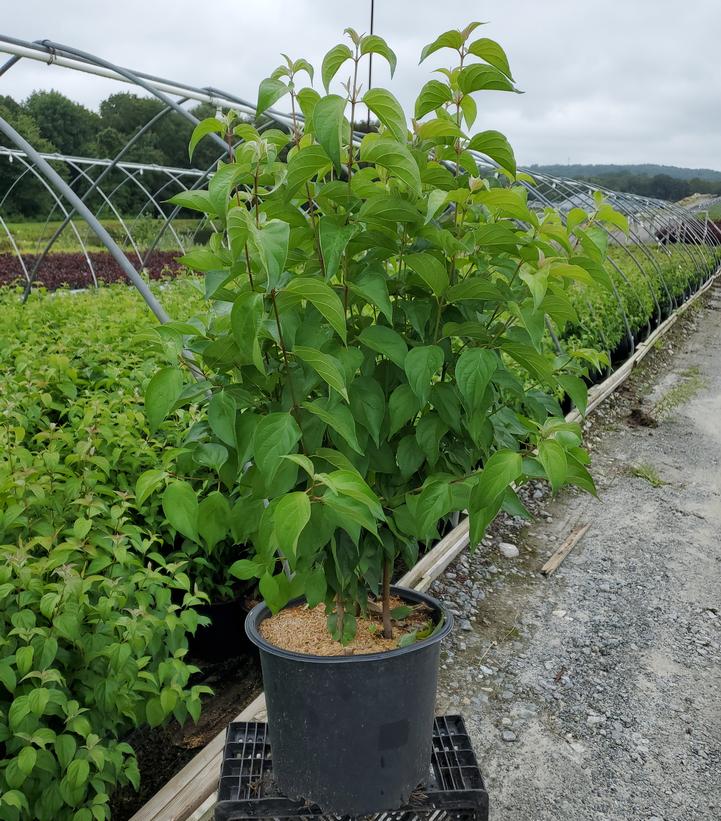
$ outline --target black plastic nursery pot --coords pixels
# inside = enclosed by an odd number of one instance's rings
[[[283,650],[264,640],[258,626],[272,614],[265,604],[257,605],[246,618],[246,633],[260,651],[273,762],[273,773],[278,787],[288,798],[316,803],[326,814],[361,815],[400,808],[427,776],[430,764],[435,701],[441,640],[452,630],[453,617],[437,600],[420,592],[393,587],[393,593],[411,604],[425,603],[444,624],[437,634],[406,647],[375,654],[330,657],[301,654]]]
[[[220,662],[254,650],[253,646],[246,640],[240,643],[228,641],[228,637],[237,634],[248,613],[241,597],[232,600],[199,605],[195,608],[199,615],[210,617],[210,624],[199,626],[194,635],[189,635],[189,650],[192,655],[208,662]]]

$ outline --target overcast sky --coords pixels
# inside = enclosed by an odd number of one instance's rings
[[[721,169],[721,66],[719,59],[721,0],[606,0],[594,3],[577,0],[517,0],[491,3],[456,0],[376,0],[375,32],[385,37],[398,56],[398,69],[392,83],[381,59],[374,64],[374,85],[386,85],[409,107],[432,70],[447,63],[442,51],[418,66],[419,50],[444,29],[462,27],[471,20],[490,21],[476,34],[498,40],[506,49],[516,81],[525,94],[481,93],[476,130],[495,128],[507,134],[521,163],[580,162],[606,163],[649,162]],[[324,52],[341,39],[345,25],[368,32],[370,0],[346,3],[335,0],[141,0],[1,0],[0,33],[29,40],[45,38],[72,45],[128,67],[201,86],[215,85],[254,100],[258,82],[277,65],[279,51],[308,58],[319,69]],[[55,88],[91,107],[120,87],[118,83],[24,60],[0,79],[0,93],[22,98],[36,88]]]

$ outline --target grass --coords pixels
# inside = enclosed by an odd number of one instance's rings
[[[655,407],[656,413],[661,416],[668,415],[671,411],[694,398],[707,384],[706,380],[702,377],[698,368],[694,367],[684,371],[680,374],[681,380],[669,390],[659,401]]]
[[[62,223],[60,220],[45,222],[7,222],[7,227],[20,252],[24,254],[40,253]],[[88,251],[105,251],[105,247],[97,238],[84,220],[76,219],[66,227],[53,245],[53,250],[60,252],[76,252],[82,250],[78,234]],[[148,217],[141,217],[137,221],[133,215],[124,219],[138,247],[143,248],[148,247],[162,226],[161,221]],[[190,246],[199,221],[194,219],[175,219],[171,225],[184,243]],[[106,219],[100,221],[116,242],[124,249],[131,247],[127,234],[118,219]],[[178,243],[170,230],[166,230],[158,246],[158,250],[178,250]],[[0,253],[14,253],[14,248],[6,233],[3,230],[0,234]]]
[[[631,475],[643,479],[649,483],[652,487],[657,488],[669,484],[661,478],[656,468],[649,463],[642,463],[631,467],[630,470]]]

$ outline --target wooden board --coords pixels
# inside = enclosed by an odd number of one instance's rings
[[[551,556],[541,569],[541,573],[547,576],[552,574],[580,540],[590,527],[590,523],[577,527],[573,530],[562,544]]]

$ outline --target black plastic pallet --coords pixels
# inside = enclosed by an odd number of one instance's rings
[[[377,821],[488,821],[488,796],[462,716],[447,715],[435,718],[433,734],[432,757],[428,778],[411,797],[407,805],[399,809],[363,817]],[[214,821],[244,821],[248,819],[340,819],[341,816],[324,814],[317,806],[287,799],[275,787],[272,776],[272,758],[269,738],[266,733],[267,724],[261,722],[234,722],[228,726]]]

